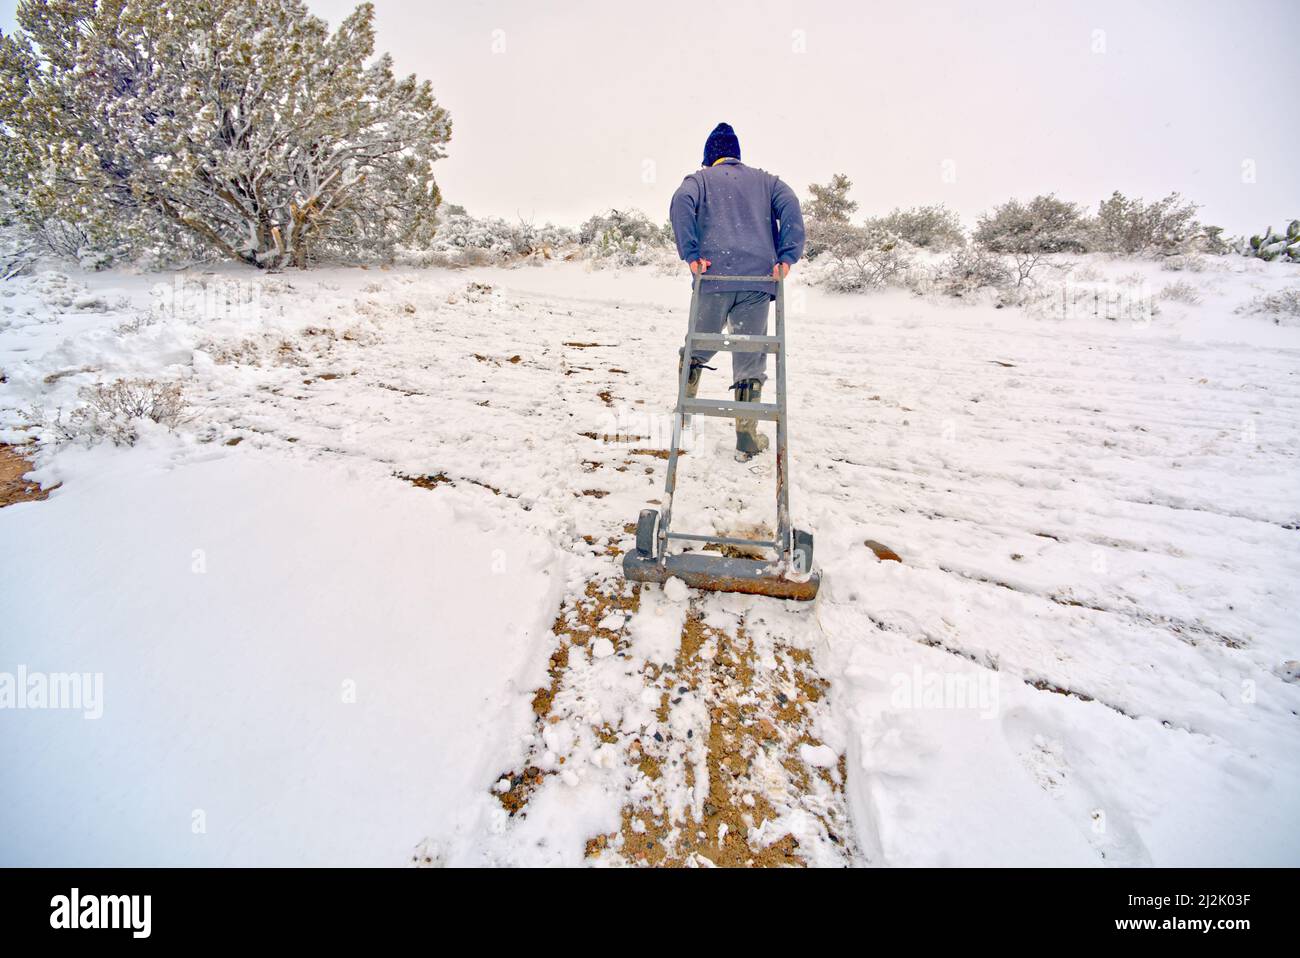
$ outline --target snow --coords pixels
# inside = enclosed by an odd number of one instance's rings
[[[805,763],[811,766],[821,768],[831,768],[837,763],[837,756],[834,750],[823,744],[815,746],[805,744],[800,746],[800,754]]]
[[[664,594],[671,602],[678,603],[684,602],[688,599],[690,594],[689,589],[683,581],[676,577],[671,577],[663,584],[663,590]]]
[[[60,457],[65,486],[38,510],[24,504],[5,510],[0,559],[6,622],[3,658],[35,669],[103,671],[103,717],[93,722],[60,710],[6,714],[0,761],[17,773],[0,778],[0,798],[14,827],[0,841],[0,859],[12,864],[394,864],[409,857],[416,837],[430,835],[449,846],[498,812],[484,790],[506,729],[527,724],[529,691],[536,672],[530,641],[548,628],[546,611],[556,592],[549,546],[408,487],[367,469],[316,469],[254,451],[199,452],[162,439],[151,449],[71,451]],[[511,557],[510,575],[492,572],[494,552]]]
[[[1300,865],[1299,667],[1300,329],[1234,311],[1258,295],[1300,282],[1295,265],[1210,257],[1205,272],[1168,273],[1149,263],[1082,257],[1093,283],[1150,292],[1181,279],[1197,288],[1198,306],[1163,299],[1149,322],[1116,322],[889,293],[833,296],[794,280],[789,291],[792,508],[797,525],[814,531],[823,587],[814,605],[693,592],[677,581],[643,588],[638,605],[576,613],[590,587],[612,595],[629,522],[661,496],[676,364],[689,290],[685,276],[559,263],[516,269],[186,273],[180,277],[62,270],[13,279],[0,292],[0,441],[25,440],[31,405],[70,409],[81,387],[120,376],[183,382],[191,416],[175,435],[151,429],[134,449],[44,446],[33,477],[54,488],[49,499],[0,510],[0,668],[103,672],[104,717],[54,711],[1,714],[0,760],[29,772],[0,780],[11,828],[0,842],[3,864],[333,863],[584,864],[591,838],[614,835],[598,862],[621,864],[629,840],[680,840],[709,802],[710,730],[726,697],[800,699],[795,664],[827,683],[787,743],[811,774],[795,784],[771,745],[751,760],[742,808],[771,807],[753,826],[721,823],[704,838],[711,850],[743,839],[756,855],[790,835],[809,865]],[[772,456],[735,464],[726,421],[696,419],[681,464],[673,522],[680,531],[751,532],[772,520]],[[740,645],[751,653],[751,687],[689,682],[679,670],[692,622],[709,629],[690,653],[716,681]],[[558,647],[570,650],[544,720],[529,708]],[[541,773],[517,816],[503,806],[528,767]],[[701,396],[722,396],[726,372],[707,373]],[[903,561],[879,561],[865,540],[891,547]],[[637,766],[645,754],[661,766],[654,780]]]
[[[677,655],[681,632],[687,612],[686,604],[670,596],[666,587],[660,591],[648,589],[643,593],[640,612],[633,617],[627,628],[632,653],[645,661],[663,664],[670,664]]]

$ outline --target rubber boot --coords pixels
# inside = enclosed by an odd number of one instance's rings
[[[769,447],[768,437],[758,431],[757,420],[736,418],[736,461],[745,463]],[[736,400],[740,402],[761,402],[761,380],[749,379],[735,385]]]
[[[701,361],[692,356],[686,390],[686,399],[692,399],[697,398],[703,370],[713,368],[706,365]],[[684,416],[683,423],[684,428],[689,428],[692,422],[692,416],[688,414]],[[679,352],[679,358],[678,375],[680,376],[682,360],[684,356],[684,347],[680,347]]]

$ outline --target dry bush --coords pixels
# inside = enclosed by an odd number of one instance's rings
[[[146,419],[173,430],[185,420],[185,403],[181,386],[175,383],[161,383],[151,379],[118,379],[111,383],[99,383],[81,389],[78,394],[84,404],[74,408],[65,420],[61,409],[49,418],[39,409],[33,411],[32,418],[40,423],[60,441],[84,441],[92,445],[105,439],[122,446],[132,446],[139,438],[141,421]]]
[[[982,247],[970,246],[957,251],[940,264],[934,276],[936,288],[946,295],[960,297],[982,288],[990,287],[1001,290],[1011,283],[1011,273],[1002,257]]]
[[[820,282],[828,289],[838,292],[853,292],[908,285],[914,271],[915,261],[914,247],[890,233],[865,229],[856,230],[823,255]]]
[[[1196,286],[1186,280],[1182,280],[1164,286],[1158,295],[1161,299],[1168,300],[1188,305],[1198,305],[1201,301],[1200,291]]]
[[[1295,325],[1295,321],[1300,320],[1300,286],[1292,286],[1267,294],[1261,294],[1237,309],[1237,313],[1250,314],[1263,314],[1271,317],[1275,324]]]
[[[1085,263],[1080,265],[1076,265],[1069,270],[1069,280],[1077,282],[1099,282],[1105,279],[1105,275],[1102,270],[1090,263]]]
[[[1178,254],[1162,259],[1161,268],[1166,271],[1204,272],[1206,268],[1206,262],[1203,256],[1195,253],[1188,254]]]

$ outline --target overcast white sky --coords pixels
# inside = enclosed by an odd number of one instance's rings
[[[599,208],[639,206],[661,220],[680,177],[699,166],[705,135],[721,119],[737,128],[745,161],[779,174],[799,191],[840,171],[852,177],[861,214],[944,201],[969,220],[1004,198],[1050,191],[1091,206],[1115,188],[1151,199],[1176,189],[1204,205],[1203,218],[1235,232],[1255,232],[1300,215],[1300,102],[1295,87],[1300,18],[1295,0],[1144,0],[935,2],[858,0],[656,3],[514,0],[376,0],[379,47],[393,53],[399,70],[427,77],[454,120],[454,136],[438,177],[445,197],[478,213],[575,224]],[[335,24],[355,4],[349,0],[307,0],[312,10]],[[12,28],[14,0],[0,0],[0,25]]]

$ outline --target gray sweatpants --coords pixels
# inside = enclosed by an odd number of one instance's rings
[[[772,300],[768,293],[754,291],[700,293],[700,309],[696,331],[703,333],[722,333],[724,323],[729,325],[729,332],[738,335],[766,335],[769,304]],[[747,379],[756,379],[765,383],[766,352],[732,352],[733,386]],[[717,351],[697,350],[692,353],[695,359],[707,363]]]

